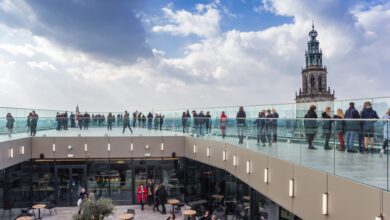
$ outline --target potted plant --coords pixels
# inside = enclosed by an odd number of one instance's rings
[[[96,201],[87,200],[80,205],[80,212],[73,215],[73,220],[102,220],[110,215],[114,213],[114,206],[111,199],[103,198],[100,199]]]

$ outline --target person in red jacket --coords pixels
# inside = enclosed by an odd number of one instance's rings
[[[224,111],[222,111],[222,113],[220,117],[220,128],[222,136],[222,138],[225,138],[225,134],[227,125],[227,116],[226,116]]]
[[[148,191],[146,187],[145,188],[143,184],[139,185],[139,186],[137,190],[137,197],[138,203],[142,204],[141,205],[141,209],[144,210],[144,204],[146,203],[147,199],[147,193]]]

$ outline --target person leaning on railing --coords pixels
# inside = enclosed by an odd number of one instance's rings
[[[313,141],[316,134],[318,125],[317,122],[316,106],[315,105],[311,105],[309,110],[305,116],[304,124],[305,132],[307,139],[308,145],[308,149],[317,149],[317,148],[313,146]]]
[[[384,116],[383,115],[384,123],[384,127],[383,131],[384,139],[383,146],[380,152],[382,154],[383,154],[385,149],[388,148],[389,141],[390,137],[390,121],[389,123],[390,117],[390,107]]]

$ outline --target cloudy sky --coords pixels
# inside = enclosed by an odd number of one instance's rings
[[[295,93],[301,85],[300,72],[304,62],[304,54],[313,19],[324,56],[323,62],[328,68],[328,80],[331,88],[336,90],[336,96],[340,99],[390,95],[390,43],[390,4],[388,0],[344,0],[179,0],[148,0],[114,1],[92,0],[46,1],[0,0],[0,94],[1,106],[61,109],[73,109],[76,104],[89,111],[116,111],[140,109],[169,109],[185,107],[217,106],[293,102]]]

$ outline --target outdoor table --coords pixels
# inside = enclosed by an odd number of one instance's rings
[[[119,216],[119,218],[123,220],[129,220],[133,219],[134,215],[129,213],[126,213]]]
[[[245,200],[250,201],[250,196],[243,196],[242,198]]]
[[[174,214],[174,206],[178,204],[180,201],[176,199],[171,199],[167,201],[167,203],[172,205],[172,211]]]
[[[23,216],[16,219],[17,220],[30,220],[34,219],[30,216]]]
[[[216,204],[219,205],[224,197],[224,195],[215,194],[215,195],[210,196],[216,200]]]
[[[34,209],[38,209],[38,218],[36,219],[42,219],[40,210],[46,207],[46,205],[44,204],[37,204],[31,207]]]
[[[196,211],[194,210],[185,210],[185,212],[184,210],[182,214],[185,216],[188,216],[188,219],[192,218],[192,215],[193,217],[196,213]]]
[[[224,197],[224,195],[214,194],[216,195],[212,195],[212,198],[219,200],[222,200]]]

